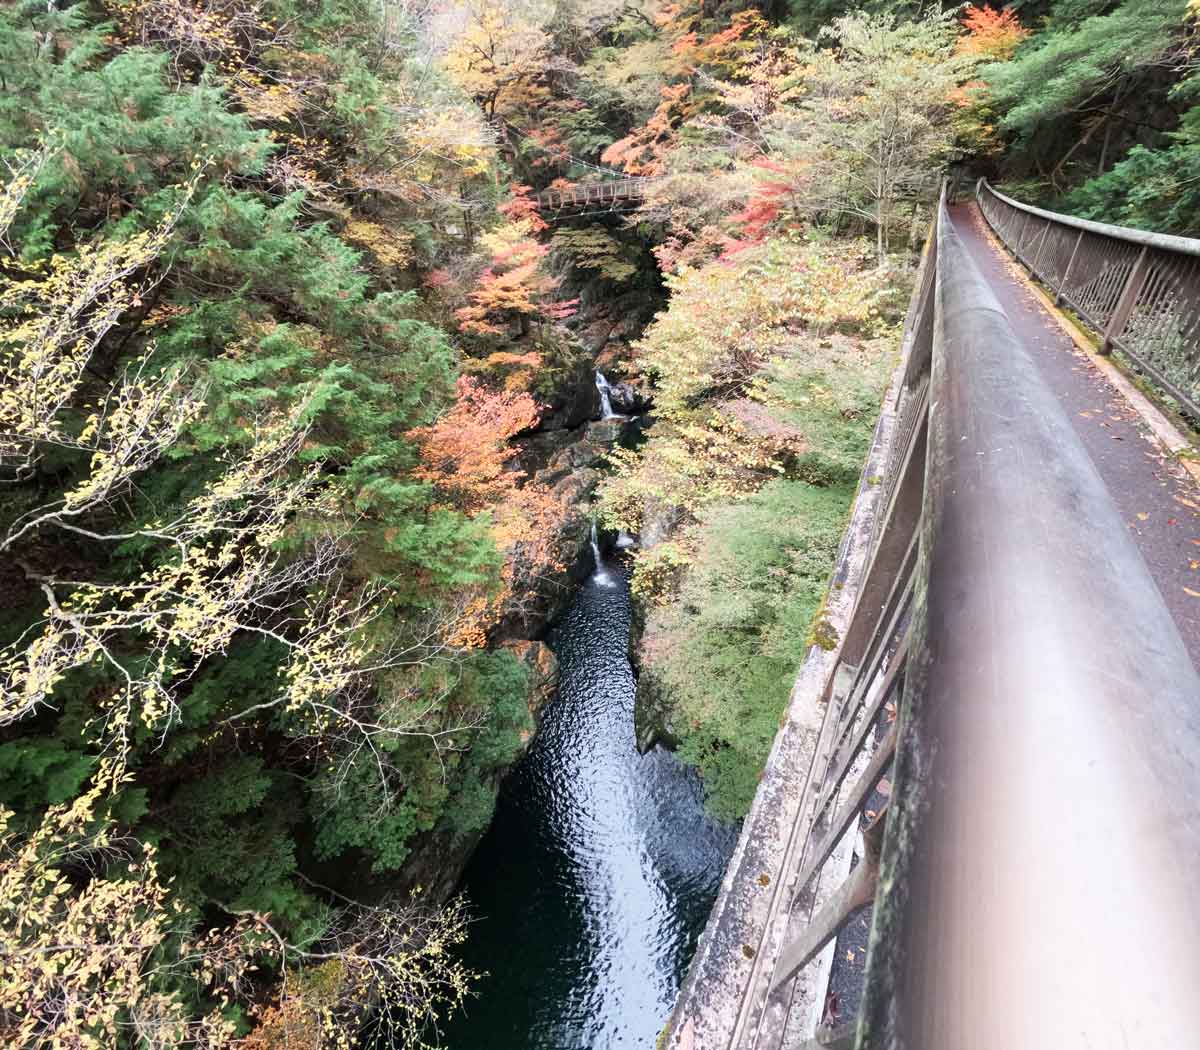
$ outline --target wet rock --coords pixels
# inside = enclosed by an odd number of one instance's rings
[[[550,411],[541,419],[540,430],[549,431],[576,428],[588,420],[600,416],[600,397],[595,385],[594,373],[589,362],[583,361],[577,366],[560,386],[551,402]]]
[[[557,429],[548,431],[540,431],[521,439],[516,443],[518,452],[514,462],[527,475],[532,476],[548,467],[558,454],[579,440],[579,434],[574,431]]]
[[[564,448],[553,457],[547,466],[547,470],[552,473],[561,473],[573,471],[578,469],[598,466],[607,448],[606,444],[584,439],[576,442]]]
[[[649,410],[652,404],[652,400],[648,396],[631,384],[626,382],[610,384],[609,397],[614,410],[624,415],[639,415]]]
[[[579,512],[571,517],[578,517],[585,527],[584,542],[590,541],[590,519],[582,513],[582,508],[586,507],[600,480],[600,472],[593,468],[583,468],[573,472],[552,487],[553,496],[560,502],[579,509]],[[569,535],[575,531],[575,526],[569,518],[564,524],[564,529]]]
[[[677,747],[680,739],[672,724],[672,709],[667,694],[649,667],[642,666],[638,678],[634,711],[634,722],[636,745],[639,752],[644,754],[660,744],[670,749]]]
[[[581,343],[590,354],[595,355],[599,353],[609,340],[614,327],[611,321],[600,319],[588,325],[577,334]]]
[[[649,549],[668,539],[681,518],[680,508],[653,498],[647,500],[643,507],[642,528],[639,534],[639,544],[644,549]]]

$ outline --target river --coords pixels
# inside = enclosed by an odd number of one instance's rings
[[[534,746],[503,783],[494,821],[465,874],[463,886],[478,917],[464,951],[469,965],[488,974],[478,985],[479,995],[447,1029],[445,1041],[450,1050],[592,1050],[652,1048],[685,973],[735,842],[736,829],[711,822],[704,814],[699,779],[665,750],[641,756],[636,752],[633,719],[635,678],[627,656],[631,616],[627,574],[621,564],[600,564],[547,640],[561,664],[559,692],[546,709]]]

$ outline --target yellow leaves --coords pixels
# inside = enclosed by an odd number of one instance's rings
[[[816,333],[833,326],[860,325],[869,321],[872,297],[880,279],[876,270],[865,268],[859,249],[775,241],[743,251],[732,260],[722,260],[669,277],[673,308],[659,317],[637,348],[642,366],[659,377],[659,408],[669,413],[686,408],[707,388],[745,381],[774,354],[796,341],[795,326]]]
[[[195,180],[184,188],[184,201],[154,229],[123,239],[110,239],[80,248],[72,257],[54,255],[46,266],[23,279],[9,279],[0,286],[0,304],[11,312],[0,330],[0,455],[35,463],[45,443],[93,452],[92,473],[66,499],[65,510],[76,510],[106,496],[156,459],[198,409],[196,400],[177,389],[177,373],[148,374],[145,358],[137,362],[125,378],[73,434],[65,422],[69,408],[79,403],[82,383],[94,349],[122,316],[136,303],[143,286],[130,278],[150,267],[171,237],[178,214],[194,190]]]
[[[96,812],[99,799],[123,780],[107,760],[101,762],[91,788],[71,805],[50,808],[39,825],[21,836],[11,828],[11,813],[0,809],[0,927],[6,931],[6,952],[0,954],[0,1010],[6,1014],[5,1045],[15,1047],[106,1047],[120,1045],[130,1026],[153,1030],[165,1045],[191,1045],[207,1050],[231,1046],[235,1031],[219,1014],[196,1014],[193,1003],[158,990],[177,957],[192,968],[197,957],[209,958],[207,989],[215,1001],[227,1001],[253,961],[244,923],[192,940],[180,905],[171,899],[157,871],[153,850],[146,846],[143,856],[121,854],[122,863],[106,879],[98,874],[111,846],[110,826]],[[90,858],[79,870],[93,877],[64,878],[62,870],[80,856]]]
[[[343,236],[352,243],[368,250],[383,267],[400,270],[405,268],[412,260],[411,249],[413,236],[406,231],[389,228],[366,220],[355,218],[346,224],[343,230]]]
[[[251,120],[264,123],[283,123],[300,114],[307,105],[302,89],[277,79],[268,79],[258,72],[247,67],[237,70],[230,78],[232,92],[244,108]]]
[[[422,167],[422,175],[427,179],[444,178],[446,162],[455,165],[463,176],[479,175],[488,171],[494,156],[494,144],[491,134],[479,118],[479,111],[463,106],[440,106],[418,115],[417,119],[405,127],[404,133],[409,149],[417,156],[430,158]]]

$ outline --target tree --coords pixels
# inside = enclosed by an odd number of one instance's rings
[[[950,119],[951,95],[971,67],[969,58],[955,53],[955,26],[948,15],[933,13],[907,23],[888,15],[849,15],[836,20],[824,35],[838,46],[818,54],[806,75],[806,95],[801,105],[780,109],[772,120],[768,138],[774,151],[806,168],[808,190],[805,207],[815,214],[854,216],[871,222],[875,227],[877,257],[881,265],[887,256],[889,232],[902,201],[930,199],[939,167],[953,146],[953,128]]]
[[[543,263],[551,248],[536,241],[535,234],[546,227],[526,186],[517,186],[505,210],[507,221],[481,236],[481,243],[492,257],[468,297],[470,304],[457,310],[455,315],[462,331],[481,336],[503,336],[516,323],[519,335],[527,335],[531,320],[553,321],[566,318],[574,312],[576,301],[555,301],[554,296],[560,281],[546,273]]]
[[[306,406],[289,416],[262,417],[252,428],[253,440],[173,515],[117,528],[108,523],[136,477],[155,466],[199,415],[204,402],[203,389],[187,385],[180,368],[154,369],[151,352],[98,388],[89,370],[96,347],[148,287],[130,278],[155,262],[180,214],[176,210],[154,231],[82,247],[74,257],[55,256],[39,271],[0,287],[0,302],[10,318],[0,330],[0,464],[16,482],[38,474],[50,453],[74,457],[84,469],[49,499],[34,502],[10,519],[0,538],[0,552],[12,558],[45,601],[44,616],[0,652],[0,725],[20,721],[48,703],[57,686],[74,671],[94,663],[105,665],[118,683],[99,708],[105,738],[123,762],[136,728],[164,734],[180,719],[180,695],[206,659],[225,653],[235,636],[249,632],[274,640],[285,654],[280,692],[270,702],[317,734],[353,726],[367,736],[389,731],[363,712],[363,693],[372,673],[417,657],[413,647],[373,655],[370,626],[383,612],[381,587],[355,585],[345,578],[346,552],[338,535],[347,525],[321,485],[319,463],[296,469],[310,429],[301,421]],[[158,550],[149,567],[131,578],[84,580],[39,568],[38,547],[56,532],[113,547],[139,541]],[[13,199],[28,190],[27,173],[9,187],[0,202],[0,214],[15,214]],[[302,520],[314,538],[288,553],[279,544]]]
[[[567,510],[546,486],[524,479],[513,463],[518,451],[509,440],[535,426],[540,416],[540,408],[528,392],[493,391],[476,378],[464,377],[459,380],[459,398],[453,407],[436,423],[413,433],[421,448],[422,472],[454,506],[488,521],[494,541],[506,557],[497,587],[480,587],[466,609],[453,638],[457,643],[477,647],[486,643],[487,631],[522,598],[521,591],[529,581],[561,568],[557,547],[557,532]]]
[[[1022,25],[1016,13],[1009,8],[997,10],[985,4],[981,6],[968,5],[963,12],[963,35],[959,37],[957,47],[960,52],[988,61],[1004,61],[1011,58],[1017,48],[1029,35],[1030,31]]]
[[[205,929],[159,874],[155,848],[118,835],[103,808],[121,778],[105,764],[90,789],[69,805],[51,807],[33,830],[22,834],[12,823],[13,812],[0,808],[0,991],[0,1028],[12,1048],[121,1046],[218,1050],[236,1045],[255,1050],[298,1045],[316,1048],[339,1043],[347,1027],[360,1023],[368,1010],[380,1010],[393,1046],[414,1050],[426,1047],[429,1025],[462,1002],[472,975],[450,952],[465,936],[465,915],[461,901],[437,913],[416,903],[365,907],[342,900],[322,941],[305,947],[291,944],[261,914],[242,915],[229,924]],[[277,1005],[254,1007],[255,971],[271,967],[284,976]],[[238,1039],[237,1014],[255,1008],[258,1024],[246,1041]]]
[[[489,3],[482,0],[473,0],[465,6],[465,23],[450,44],[444,59],[445,68],[458,85],[475,99],[490,119],[505,116],[541,97],[537,82],[545,74],[550,52],[551,39],[527,5],[515,3]]]
[[[1009,170],[1037,170],[1059,193],[1071,182],[1072,168],[1087,175],[1102,173],[1113,158],[1134,144],[1144,145],[1174,128],[1174,113],[1169,97],[1176,79],[1194,67],[1184,0],[1162,3],[1140,0],[1127,0],[1116,7],[1080,17],[1074,4],[1056,5],[1049,25],[1007,60],[982,67],[979,76],[987,85],[985,100],[999,115],[998,128],[1009,144]]]

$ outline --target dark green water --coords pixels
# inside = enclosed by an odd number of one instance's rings
[[[698,779],[664,750],[639,757],[635,748],[633,722],[634,676],[627,657],[631,612],[626,575],[612,564],[588,580],[548,641],[560,662],[560,693],[547,709],[534,747],[505,781],[494,822],[465,875],[464,886],[478,917],[465,952],[470,966],[488,973],[466,1012],[447,1029],[449,1050],[592,1050],[653,1047],[690,960],[734,844],[736,831],[705,818]]]

